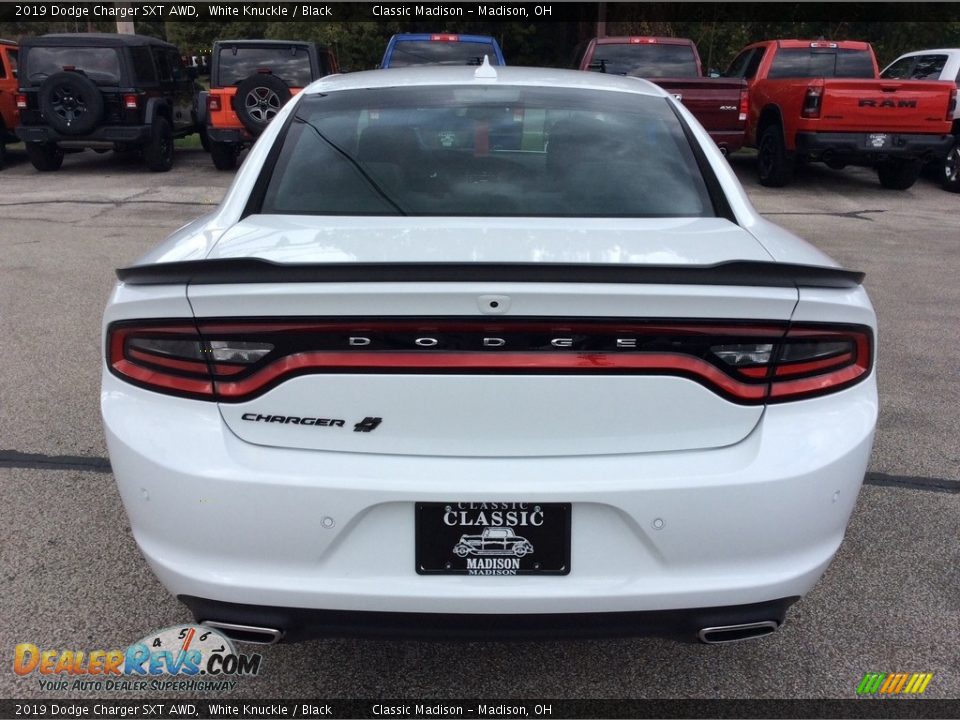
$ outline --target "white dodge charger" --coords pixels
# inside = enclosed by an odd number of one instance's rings
[[[102,410],[112,465],[135,538],[157,577],[203,622],[241,640],[268,642],[334,635],[534,637],[652,634],[719,642],[763,636],[782,626],[788,607],[815,585],[840,545],[868,463],[878,409],[874,367],[876,320],[859,273],[839,268],[828,256],[756,214],[717,146],[678,101],[644,80],[556,70],[488,67],[434,68],[364,72],[321,79],[285,107],[254,147],[218,209],[181,229],[132,267],[122,269],[105,314]]]

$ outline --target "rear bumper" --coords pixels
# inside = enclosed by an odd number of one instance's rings
[[[245,130],[241,129],[208,127],[207,132],[209,140],[214,142],[240,144],[241,143],[250,143],[253,137]]]
[[[262,606],[222,602],[182,595],[178,598],[188,607],[198,623],[215,622],[280,631],[282,640],[290,642],[319,638],[340,637],[446,640],[545,640],[637,636],[654,636],[693,640],[702,629],[769,621],[780,627],[784,622],[787,610],[799,597],[783,598],[767,602],[728,607],[693,608],[680,610],[633,612],[528,614],[431,614],[400,612],[345,611]]]
[[[139,144],[147,142],[151,136],[151,125],[100,126],[91,133],[83,135],[65,135],[48,126],[21,126],[16,131],[18,137],[25,142],[50,143],[50,142],[68,144],[74,146],[81,146],[86,143],[92,144],[108,142],[130,144]]]
[[[243,442],[227,429],[215,404],[158,395],[129,385],[105,372],[101,406],[112,465],[135,538],[152,569],[173,594],[229,603],[264,607],[390,613],[517,615],[645,612],[740,606],[805,595],[817,582],[840,545],[867,466],[877,414],[876,377],[831,396],[769,407],[755,430],[740,443],[712,450],[557,457],[490,458],[401,456],[272,448]],[[417,575],[414,554],[415,502],[571,502],[571,573],[563,576],[474,577]]]
[[[885,133],[891,138],[886,147],[873,147],[870,136],[878,133],[842,133],[798,132],[796,136],[796,150],[814,160],[827,159],[831,156],[841,158],[850,163],[873,164],[888,159],[917,159],[930,160],[945,157],[955,138],[951,135]]]
[[[742,148],[745,142],[745,130],[742,129],[738,131],[722,131],[708,130],[709,135],[720,148],[727,153],[732,153]]]

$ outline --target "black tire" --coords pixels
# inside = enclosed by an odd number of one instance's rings
[[[877,172],[880,183],[884,188],[896,190],[905,190],[914,185],[921,173],[921,162],[917,160],[889,160],[877,166]]]
[[[75,71],[63,71],[52,74],[44,80],[39,89],[39,105],[43,119],[55,130],[66,135],[82,135],[90,133],[102,120],[104,113],[104,97],[94,82],[85,76]]]
[[[64,151],[52,143],[45,143],[27,142],[25,145],[28,156],[35,169],[42,172],[57,171],[62,165],[64,155]]]
[[[941,180],[943,188],[949,192],[960,193],[960,136],[955,141],[947,156],[941,166],[942,168]]]
[[[233,143],[218,142],[210,140],[210,154],[216,169],[225,171],[234,170],[237,165],[237,161],[239,153],[239,148]]]
[[[156,172],[167,172],[173,167],[173,158],[174,146],[172,129],[170,123],[163,117],[155,117],[152,127],[150,139],[144,147],[143,152],[145,162],[150,170]]]
[[[273,118],[292,96],[288,85],[280,78],[268,73],[258,73],[248,77],[239,83],[233,101],[234,109],[245,128],[254,136],[261,134]]]
[[[6,145],[1,136],[0,139],[0,171],[5,167],[6,155]],[[0,134],[2,134],[3,129],[1,124],[0,127]]]
[[[207,126],[204,124],[198,126],[198,134],[203,151],[210,152],[210,142],[207,130],[208,130]]]
[[[782,187],[787,185],[792,181],[795,168],[794,159],[787,153],[784,141],[782,127],[778,124],[772,124],[765,128],[761,135],[758,147],[758,155],[757,164],[759,181],[763,185],[769,187]]]

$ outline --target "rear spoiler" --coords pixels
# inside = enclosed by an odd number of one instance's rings
[[[757,261],[731,261],[708,265],[677,266],[671,265],[579,264],[557,263],[341,263],[307,264],[278,263],[258,258],[238,258],[173,262],[128,267],[116,270],[117,278],[129,285],[287,283],[320,282],[528,282],[717,285],[772,287],[854,288],[862,284],[865,274],[840,268]]]

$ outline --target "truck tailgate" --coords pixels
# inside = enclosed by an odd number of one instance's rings
[[[649,78],[653,82],[680,99],[707,131],[735,131],[744,129],[746,118],[740,116],[740,105],[741,91],[746,89],[746,83],[740,79],[716,78]]]
[[[947,117],[953,87],[952,83],[937,81],[905,81],[846,79],[826,79],[824,85],[820,119],[829,126],[829,131],[844,132],[859,132],[950,133],[951,124]]]

